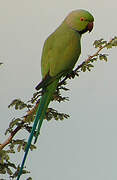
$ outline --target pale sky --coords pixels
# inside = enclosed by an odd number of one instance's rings
[[[70,101],[66,103],[54,105],[53,106],[70,115],[69,120],[59,121],[44,122],[41,131],[41,135],[37,144],[37,150],[29,153],[26,163],[27,169],[31,171],[30,176],[35,180],[61,180],[116,180],[117,178],[117,99],[117,77],[116,69],[117,65],[116,52],[116,48],[104,53],[109,53],[109,60],[107,63],[101,62],[96,63],[95,67],[91,72],[81,73],[80,78],[70,81],[68,86],[71,90],[65,95],[70,97]],[[109,40],[116,35],[117,27],[117,22],[116,18],[117,10],[117,4],[116,0],[106,1],[108,0],[100,0],[96,1],[92,0],[58,0],[51,0],[47,1],[41,0],[0,0],[0,62],[5,63],[0,69],[0,84],[1,82],[0,105],[1,122],[0,131],[0,142],[4,142],[5,138],[4,133],[10,122],[13,117],[22,116],[22,113],[8,109],[8,106],[13,99],[18,98],[27,101],[35,91],[35,87],[41,79],[40,67],[41,55],[43,44],[48,35],[52,33],[61,23],[67,14],[74,9],[85,9],[94,15],[95,21],[95,25],[93,31],[84,35],[82,39],[82,54],[80,57],[80,62],[96,51],[95,50],[92,45],[94,40],[102,38]],[[15,159],[20,164],[24,154],[17,153]],[[24,134],[21,136],[19,131],[17,138],[21,137],[25,138]],[[27,179],[25,178],[29,176],[22,176],[21,180]],[[5,176],[0,176],[0,178],[7,177]]]

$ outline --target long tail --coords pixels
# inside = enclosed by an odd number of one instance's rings
[[[40,132],[41,126],[45,116],[47,109],[53,95],[53,94],[55,91],[57,87],[58,83],[59,80],[57,78],[54,82],[47,87],[42,97],[41,98],[37,111],[33,126],[30,134],[26,148],[26,149],[23,159],[20,169],[17,179],[18,180],[19,180],[23,170],[24,164],[26,160],[26,158],[28,154],[29,149],[34,135],[34,133],[36,129],[37,125],[38,125],[37,131],[34,143],[36,143],[38,136]]]

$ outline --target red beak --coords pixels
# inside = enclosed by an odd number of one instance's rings
[[[87,27],[88,31],[91,32],[93,28],[93,22],[90,22]]]

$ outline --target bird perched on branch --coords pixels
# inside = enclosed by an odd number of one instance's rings
[[[43,94],[40,101],[36,114],[36,115],[32,129],[31,133],[30,134],[25,153],[20,170],[18,176],[17,180],[19,180],[20,176],[21,176],[24,164],[34,135],[35,130],[36,130],[35,141],[34,140],[35,144],[39,135],[41,126],[47,110],[49,104],[58,85],[60,78],[67,75],[67,74],[71,73],[80,55],[81,51],[81,39],[82,35],[88,31],[91,32],[93,28],[93,24],[94,20],[93,16],[87,11],[85,10],[74,10],[66,17],[62,23],[46,40],[44,44],[41,61],[41,63],[42,81],[36,86],[36,90],[43,89]]]

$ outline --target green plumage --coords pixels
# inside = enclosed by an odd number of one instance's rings
[[[80,34],[73,30],[69,28],[67,24],[63,23],[53,34],[49,36],[49,37],[45,42],[42,55],[42,64],[41,62],[42,70],[42,76],[45,77],[48,73],[49,71],[49,75],[52,77],[57,75],[62,72],[70,70],[68,71],[71,71],[72,70],[81,52],[80,41],[81,37]]]
[[[35,143],[36,143],[38,136],[40,132],[41,125],[45,116],[48,106],[57,87],[59,80],[60,79],[56,79],[54,82],[47,86],[47,88],[46,88],[44,93],[40,101],[40,103],[38,109],[40,110],[36,111],[39,113],[37,113],[38,117],[39,120],[38,125],[36,136],[34,144]]]
[[[17,180],[19,180],[20,176],[22,173],[23,168],[30,146],[36,129],[37,127],[37,134],[36,132],[35,142],[37,141],[38,135],[39,135],[41,126],[47,110],[48,106],[55,91],[57,87],[59,80],[62,76],[65,76],[72,71],[80,55],[81,51],[81,42],[80,44],[82,34],[88,31],[90,32],[91,31],[93,27],[93,23],[94,19],[92,15],[87,11],[83,10],[75,10],[77,11],[72,11],[65,19],[62,23],[56,30],[55,32],[50,35],[47,39],[44,44],[42,55],[41,64],[42,78],[42,82],[37,85],[36,89],[38,90],[43,87],[43,92],[44,92],[43,96],[42,96],[39,104],[34,122],[32,129],[27,145],[25,153]]]

